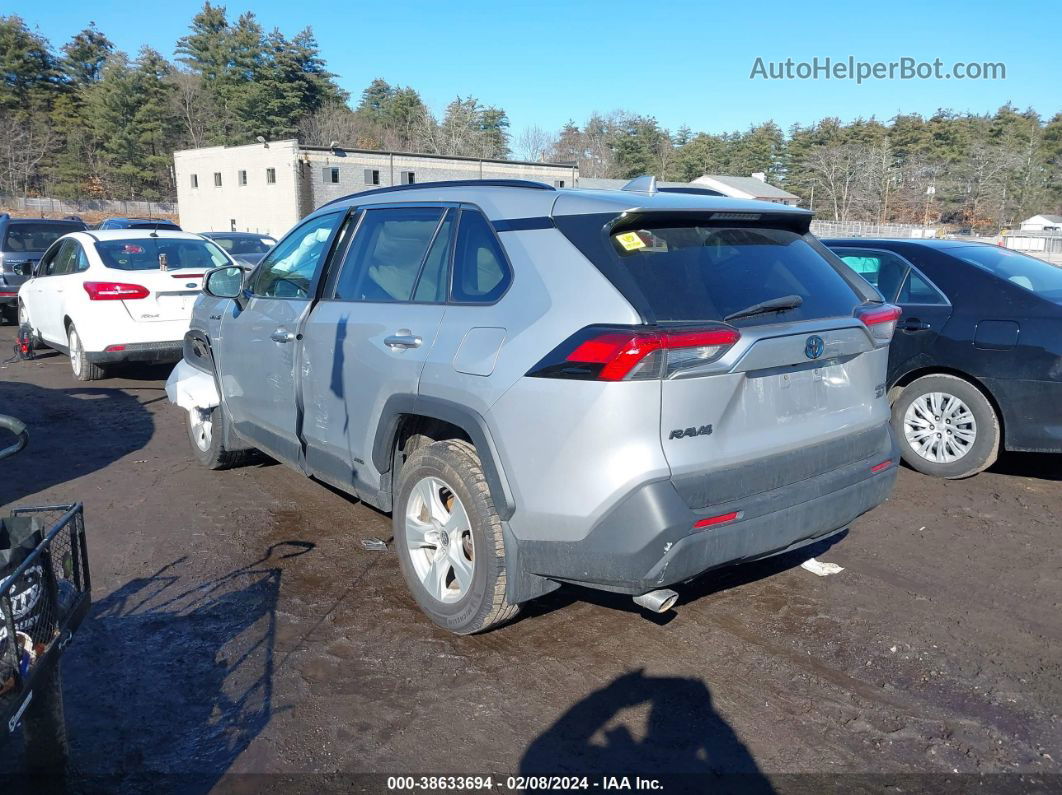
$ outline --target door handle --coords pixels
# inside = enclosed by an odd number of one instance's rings
[[[294,341],[297,338],[295,333],[281,327],[273,331],[270,336],[273,341],[279,343],[285,343]]]
[[[901,325],[901,330],[906,331],[918,331],[930,329],[930,324],[917,318],[907,318]]]
[[[395,335],[389,336],[384,339],[384,344],[393,349],[405,349],[418,348],[422,343],[422,338],[413,334],[406,329],[402,329]]]

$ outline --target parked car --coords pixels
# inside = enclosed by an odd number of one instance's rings
[[[159,230],[181,231],[181,227],[174,222],[162,219],[126,218],[110,218],[102,221],[97,228],[99,230],[130,229]]]
[[[106,364],[129,361],[170,362],[181,359],[183,340],[204,274],[210,269],[234,263],[217,245],[194,234],[166,231],[111,230],[68,234],[54,243],[41,258],[33,277],[22,285],[18,294],[19,323],[30,327],[34,346],[46,345],[69,355],[74,376],[84,381],[102,378]]]
[[[845,262],[903,310],[889,358],[888,384],[893,405],[893,423],[904,460],[919,472],[946,478],[968,477],[992,465],[1001,449],[1017,451],[1062,452],[1062,269],[1007,248],[965,241],[848,239],[824,241]]]
[[[0,319],[4,322],[15,322],[17,317],[17,296],[19,287],[32,273],[34,267],[46,249],[58,238],[70,232],[87,229],[84,222],[75,218],[56,220],[29,218],[14,218],[3,212],[0,216]]]
[[[244,232],[206,232],[201,235],[214,241],[239,263],[246,265],[256,265],[262,258],[277,243],[276,239],[268,235]]]
[[[231,466],[253,447],[393,515],[394,542],[403,574],[420,607],[437,624],[460,634],[480,631],[513,617],[521,603],[568,582],[632,595],[647,609],[667,610],[678,596],[667,587],[722,565],[774,555],[836,534],[889,495],[898,461],[884,389],[887,348],[898,313],[808,234],[810,213],[773,204],[661,191],[640,180],[627,191],[560,190],[539,183],[489,180],[404,186],[361,193],[327,204],[302,221],[253,269],[229,267],[209,272],[186,339],[185,354],[167,383],[171,400],[187,409],[192,452],[209,468]]]

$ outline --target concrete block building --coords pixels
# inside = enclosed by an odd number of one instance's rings
[[[492,178],[529,179],[560,187],[574,187],[579,175],[575,164],[538,163],[365,150],[303,146],[293,139],[229,147],[210,147],[174,152],[174,163],[180,224],[186,231],[248,231],[280,236],[306,215],[334,198],[381,187],[441,180]]]

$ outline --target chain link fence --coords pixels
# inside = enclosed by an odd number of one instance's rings
[[[101,199],[63,199],[44,197],[11,196],[0,194],[0,206],[17,213],[36,216],[46,216],[79,215],[87,213],[100,213],[112,216],[125,217],[174,217],[177,213],[177,204],[173,202],[155,202],[131,200]]]
[[[811,230],[814,235],[825,238],[838,237],[921,238],[919,239],[939,237],[941,230],[935,227],[928,226],[901,224],[880,224],[855,221],[837,222],[820,220],[816,219],[811,222]]]

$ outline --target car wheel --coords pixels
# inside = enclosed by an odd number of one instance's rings
[[[0,321],[4,324],[14,324],[18,322],[18,311],[16,308],[9,305],[0,306]]]
[[[926,474],[949,479],[957,479],[972,476],[991,466],[997,460],[1001,436],[999,419],[994,408],[985,395],[970,382],[951,375],[933,375],[917,379],[905,388],[892,409],[892,421],[903,459],[913,468]]]
[[[428,444],[413,451],[403,465],[393,513],[394,541],[403,575],[417,603],[434,623],[459,635],[485,631],[515,617],[520,607],[507,601],[504,543],[501,521],[495,509],[475,448],[466,441],[448,440]]]
[[[75,378],[82,381],[98,380],[104,377],[104,369],[88,359],[79,336],[73,324],[68,327],[68,348],[71,366]]]
[[[242,464],[246,458],[247,451],[228,451],[224,446],[226,416],[224,410],[220,405],[207,409],[192,408],[188,413],[188,432],[193,452],[199,462],[208,469],[217,470],[229,468]]]

